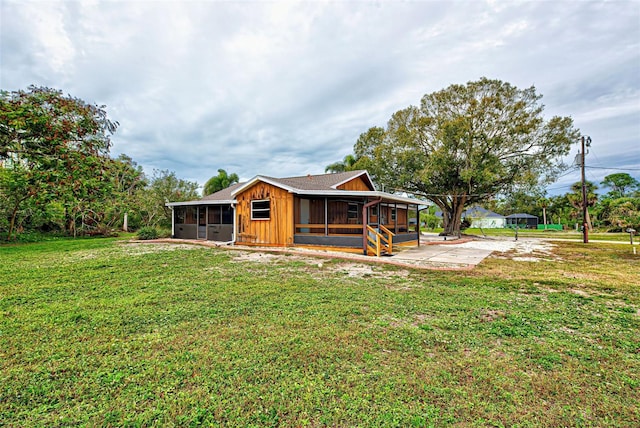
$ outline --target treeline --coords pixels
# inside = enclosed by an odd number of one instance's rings
[[[53,233],[71,236],[86,235],[108,235],[122,228],[125,218],[132,229],[148,226],[169,228],[171,224],[171,213],[164,203],[199,198],[197,183],[179,179],[173,172],[156,170],[149,176],[129,157],[123,154],[115,158],[110,157],[111,137],[119,123],[110,121],[103,106],[92,105],[54,89],[32,86],[26,91],[0,92],[0,238],[10,241],[29,233]]]
[[[627,173],[617,173],[606,176],[599,186],[589,180],[585,182],[588,212],[587,222],[590,229],[597,229],[609,232],[621,232],[630,227],[640,231],[640,182]],[[546,216],[547,224],[560,224],[569,229],[575,228],[576,223],[580,227],[582,220],[583,203],[582,184],[578,182],[570,186],[570,191],[562,195],[546,196],[545,192],[517,192],[494,201],[486,207],[502,215],[517,213],[527,213],[538,216],[541,225]]]
[[[626,173],[617,173],[605,177],[600,188],[590,181],[586,182],[588,214],[588,222],[589,228],[607,232],[625,232],[629,227],[640,231],[640,182]],[[483,207],[502,215],[507,215],[517,213],[525,213],[537,216],[541,225],[546,220],[547,224],[560,224],[565,229],[580,228],[582,223],[582,184],[578,182],[572,185],[569,192],[561,195],[547,196],[545,192],[533,191],[521,191],[501,196],[483,205]],[[442,221],[441,216],[436,215],[436,206],[424,211],[421,214],[421,220],[427,228],[435,229],[441,226]],[[605,190],[607,187],[609,192],[598,194],[597,190]]]

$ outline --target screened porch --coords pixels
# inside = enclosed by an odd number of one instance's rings
[[[362,248],[363,242],[363,228],[367,225],[375,229],[383,226],[394,234],[394,242],[399,243],[417,240],[417,205],[396,203],[391,201],[378,203],[363,210],[369,199],[357,199],[308,198],[296,197],[294,203],[294,244],[323,245]]]

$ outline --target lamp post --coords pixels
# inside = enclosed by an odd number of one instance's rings
[[[585,141],[585,136],[581,136],[581,172],[582,194],[582,202],[583,230],[583,242],[588,244],[588,228],[587,217],[588,213],[587,208],[587,196],[585,180],[585,143],[588,148],[591,143],[591,139],[588,135]]]

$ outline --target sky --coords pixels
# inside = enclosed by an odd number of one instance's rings
[[[373,126],[384,126],[394,112],[419,103],[423,95],[485,77],[506,81],[522,89],[534,86],[543,99],[545,117],[570,116],[583,135],[591,136],[592,143],[585,163],[587,179],[599,183],[605,175],[624,171],[640,179],[640,0],[626,1],[327,1],[56,1],[0,0],[0,88],[9,91],[27,89],[29,85],[52,87],[93,104],[105,105],[109,118],[120,124],[113,138],[112,156],[127,153],[151,176],[154,169],[174,171],[178,177],[203,184],[221,168],[246,180],[258,174],[277,177],[324,173],[325,167],[351,153],[358,136]],[[580,171],[574,167],[548,188],[550,194],[566,193],[572,183],[580,180]],[[564,161],[571,164],[580,147],[577,143]]]

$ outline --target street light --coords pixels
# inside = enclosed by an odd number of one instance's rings
[[[583,224],[583,242],[588,244],[588,230],[587,217],[588,213],[587,208],[587,196],[585,180],[585,146],[590,147],[592,141],[591,137],[587,136],[585,141],[585,136],[581,136],[581,144],[582,148],[581,155],[581,172],[582,192]]]

